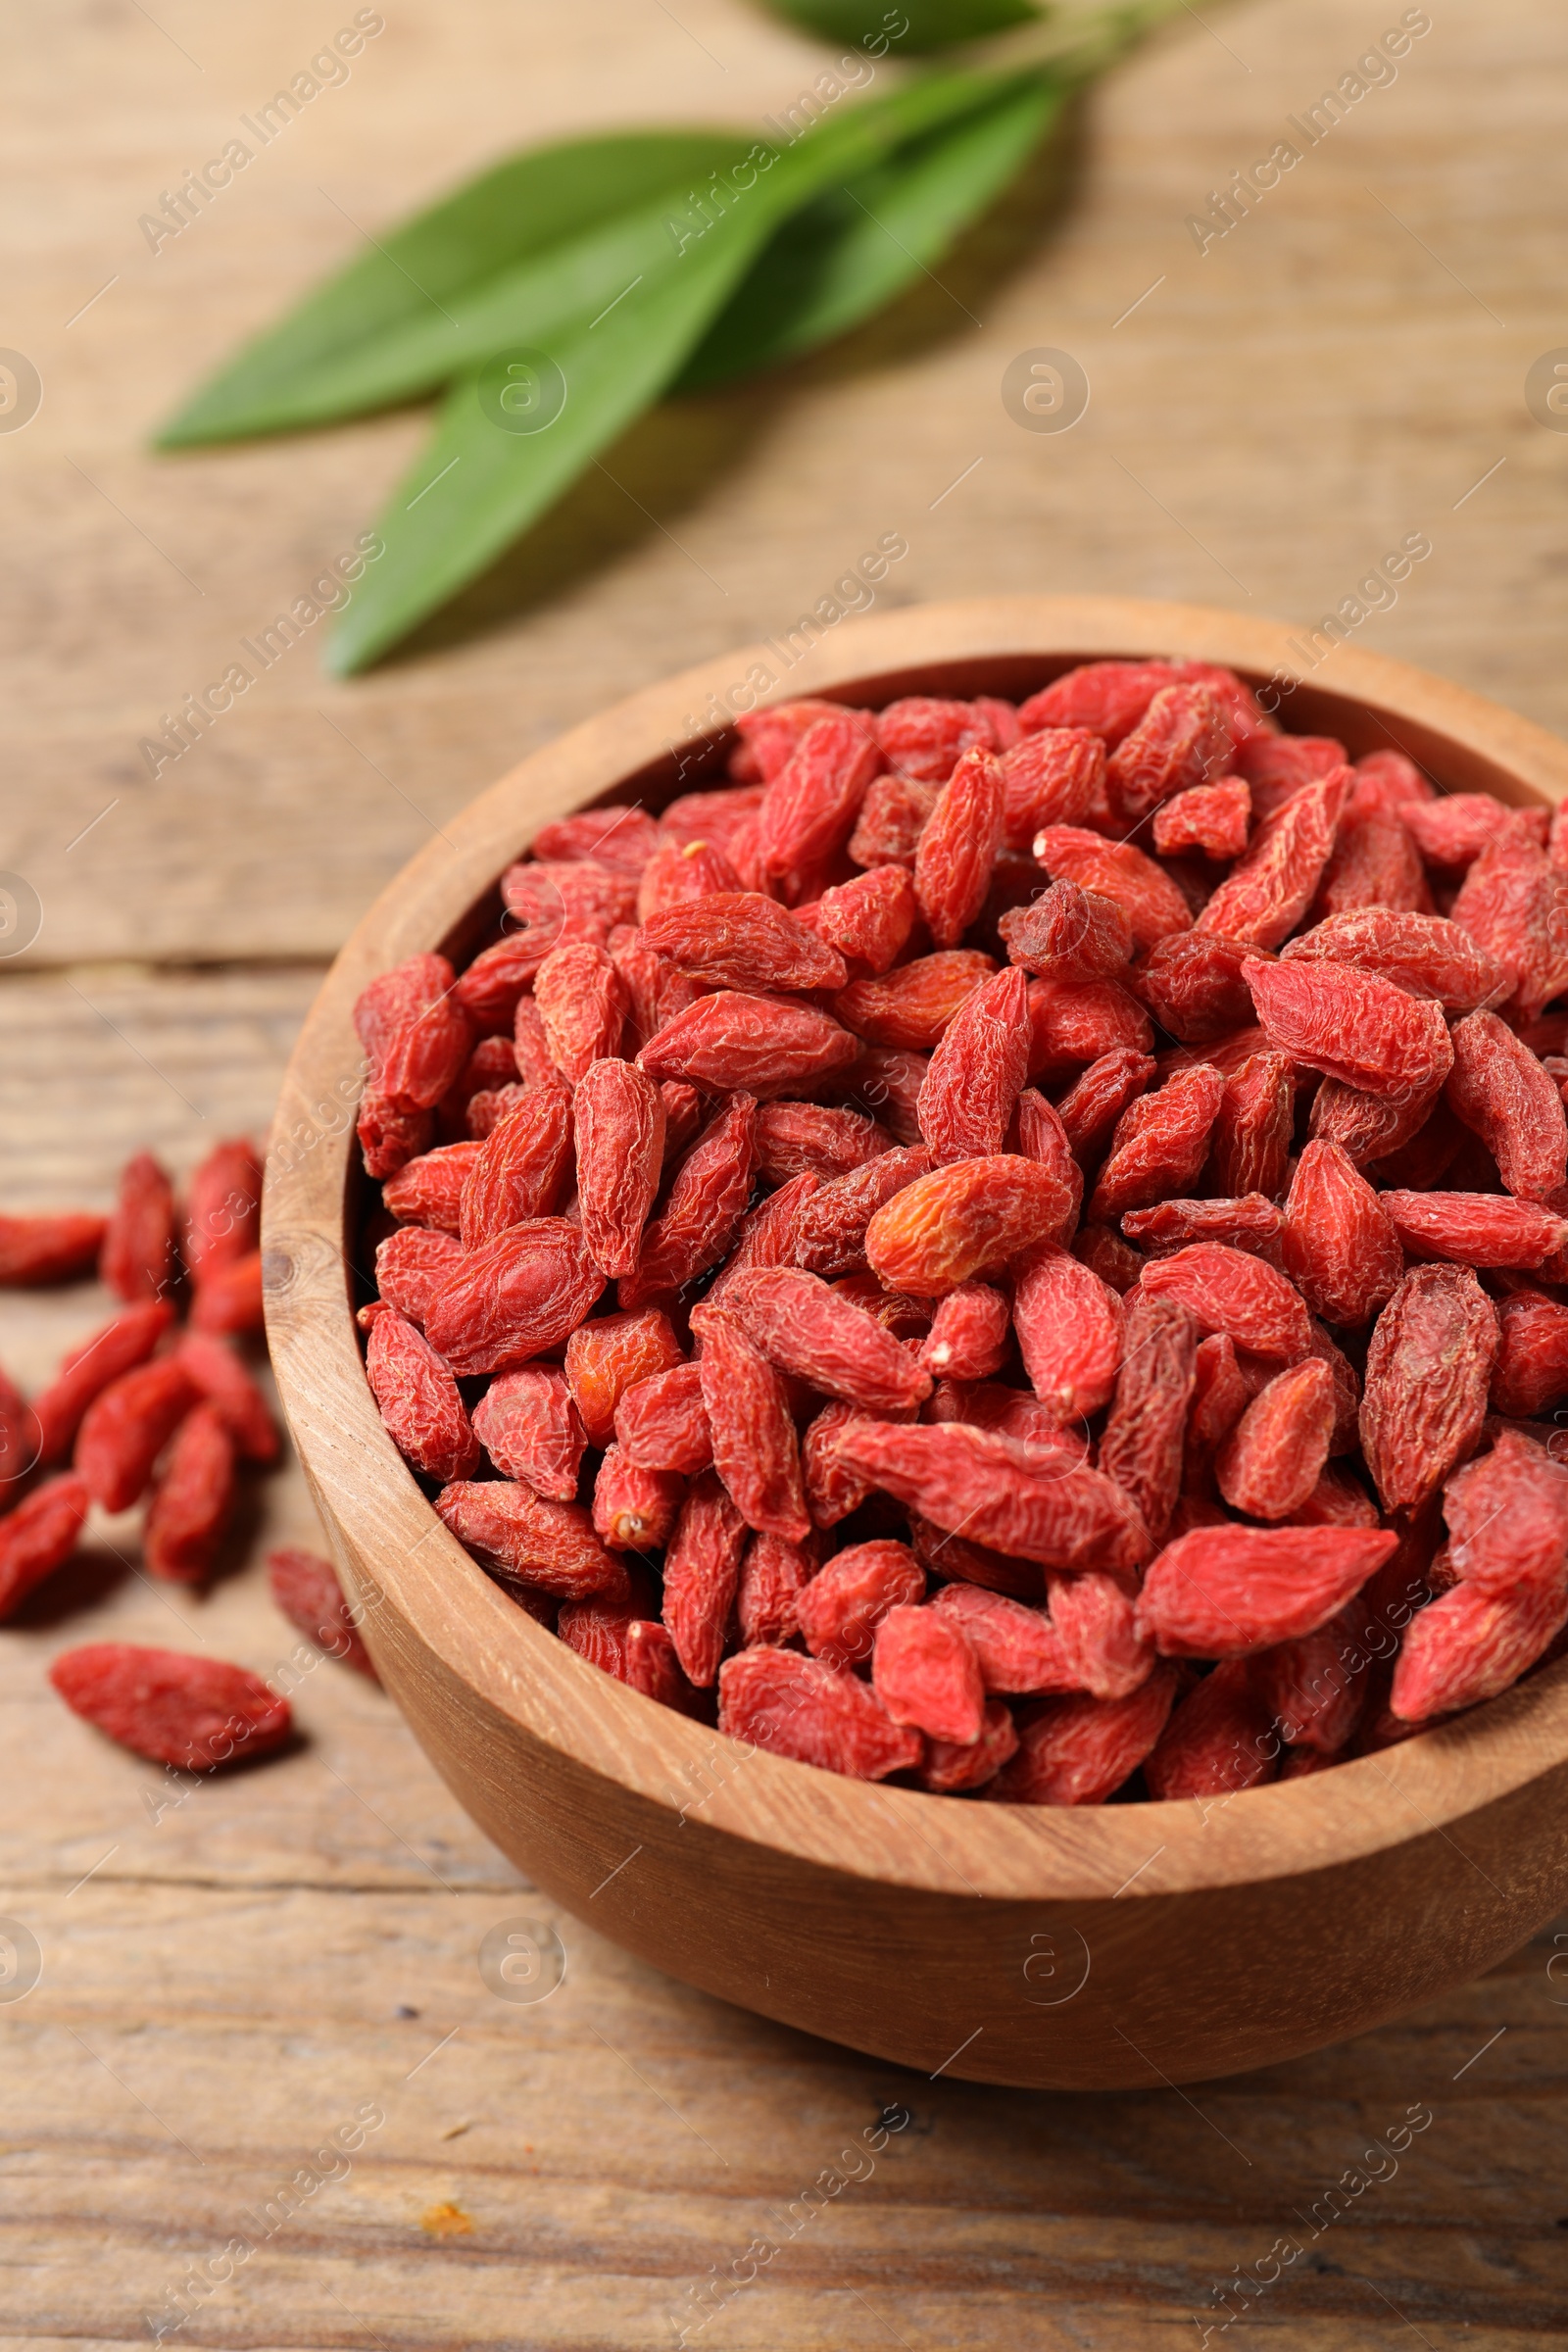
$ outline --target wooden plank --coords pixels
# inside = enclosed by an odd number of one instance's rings
[[[27,780],[0,813],[0,866],[24,875],[44,904],[34,958],[325,956],[404,857],[513,759],[629,686],[793,622],[885,531],[908,539],[881,601],[1062,585],[1207,601],[1316,621],[1409,531],[1434,548],[1359,640],[1427,662],[1558,726],[1568,725],[1553,514],[1565,445],[1522,407],[1524,370],[1559,338],[1555,221],[1568,169],[1547,90],[1566,59],[1568,24],[1543,0],[1510,11],[1505,44],[1479,0],[1462,0],[1231,235],[1200,255],[1183,221],[1365,51],[1366,22],[1354,3],[1236,9],[1213,34],[1184,22],[1094,97],[1062,189],[1049,172],[899,314],[785,378],[679,404],[629,436],[534,539],[398,662],[352,686],[323,680],[309,636],[267,671],[207,738],[152,781],[136,745],[187,692],[203,686],[368,523],[421,435],[412,416],[172,461],[147,454],[145,433],[201,374],[337,258],[477,161],[530,135],[617,119],[758,118],[798,90],[819,53],[728,0],[662,14],[628,0],[589,0],[569,15],[485,0],[399,11],[339,89],[323,92],[204,216],[154,256],[138,241],[137,217],[321,40],[304,0],[222,29],[185,2],[168,25],[200,74],[137,12],[95,29],[86,88],[54,50],[77,30],[69,11],[38,27],[38,126],[17,152],[32,192],[14,259],[12,333],[44,374],[45,408],[8,446],[10,548],[0,670],[14,694],[9,771]],[[1094,386],[1084,421],[1065,435],[1021,431],[999,397],[1007,363],[1042,342],[1072,349]],[[74,168],[86,122],[113,122],[89,193]],[[79,112],[70,135],[43,135],[53,91],[72,86]]]

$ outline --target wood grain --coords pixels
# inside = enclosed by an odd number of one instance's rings
[[[790,622],[884,529],[911,539],[883,601],[1065,586],[1193,597],[1315,620],[1405,528],[1432,529],[1436,554],[1360,636],[1565,727],[1560,644],[1568,588],[1556,521],[1566,445],[1530,423],[1519,393],[1528,361],[1560,341],[1562,12],[1542,0],[1446,6],[1433,37],[1243,232],[1199,260],[1180,218],[1356,55],[1381,21],[1348,0],[1208,8],[1098,95],[1074,145],[1066,215],[1049,176],[962,267],[914,298],[899,320],[767,387],[684,405],[630,436],[527,556],[487,582],[438,643],[350,688],[323,685],[308,643],[156,788],[137,767],[137,738],[365,524],[424,429],[411,417],[171,464],[144,455],[145,430],[212,364],[356,243],[331,197],[371,230],[517,140],[618,120],[756,119],[800,88],[817,54],[739,0],[406,0],[347,89],[326,94],[213,214],[155,259],[136,243],[136,217],[353,13],[68,0],[10,46],[6,333],[44,372],[44,411],[2,446],[6,718],[0,865],[34,875],[46,906],[38,956],[113,1004],[74,960],[327,957],[411,851],[509,762],[636,684]],[[106,1622],[83,1602],[0,1642],[7,1843],[0,1908],[36,1920],[46,1979],[0,2019],[6,2082],[0,2308],[17,2351],[146,2343],[145,2309],[229,2236],[368,2083],[390,2114],[354,2168],[181,2332],[194,2345],[642,2347],[889,2099],[908,2100],[915,2124],[695,2342],[720,2346],[1145,2347],[1169,2341],[1415,2098],[1438,2111],[1396,2180],[1362,2196],[1263,2299],[1256,2318],[1307,2352],[1410,2344],[1521,2352],[1564,2331],[1562,1977],[1549,1933],[1489,1979],[1338,2050],[1200,2091],[1044,2097],[914,2078],[745,2016],[658,1975],[528,1890],[458,1809],[386,1701],[333,1668],[303,1687],[299,1751],[149,1822],[142,1768],[42,1700],[43,1658]],[[207,1132],[52,974],[0,993],[0,1159],[7,1202],[108,1195],[122,1143],[148,1139],[188,1166]],[[1063,440],[1022,435],[999,410],[1002,368],[1039,342],[1081,349],[1096,385],[1089,417]],[[477,1936],[515,1908],[562,1925],[570,1973],[545,2008],[507,2009],[475,1982]],[[283,1651],[252,1548],[201,1615],[222,1652],[268,1667]],[[227,1036],[223,1125],[262,1127],[283,1056],[275,1006]],[[95,1302],[0,1298],[0,1358],[44,1368]],[[164,1022],[221,1028],[247,975],[171,973]],[[161,1603],[122,1570],[109,1620],[135,1640],[171,1638]],[[279,1531],[308,1535],[304,1489],[278,1479],[262,1506]],[[433,2237],[419,2216],[450,2199],[474,2219],[471,2236]],[[207,2159],[187,2157],[133,2090]]]

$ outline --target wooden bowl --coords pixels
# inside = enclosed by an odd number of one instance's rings
[[[788,643],[747,649],[642,691],[525,760],[449,824],[381,896],[339,956],[307,1021],[285,1080],[269,1169],[265,1217],[269,1338],[289,1424],[381,1676],[454,1793],[492,1839],[553,1899],[665,1971],[763,2015],[933,2074],[1019,2085],[1084,2088],[1192,2081],[1280,2060],[1374,2026],[1496,1963],[1568,1898],[1568,1664],[1555,1666],[1466,1718],[1328,1773],[1213,1801],[1143,1803],[1080,1811],[988,1805],[855,1782],[750,1749],[640,1696],[586,1663],[509,1600],[444,1529],[383,1431],[364,1377],[349,1290],[363,1200],[352,1122],[361,1065],[351,1007],[368,979],[419,950],[466,953],[496,920],[496,879],[545,821],[606,795],[659,805],[718,771],[726,712],[806,693],[875,705],[906,692],[1025,694],[1087,657],[1167,655],[1219,662],[1279,692],[1311,659],[1283,626],[1200,608],[1091,598],[1008,598],[922,608],[842,623],[793,662]],[[1555,803],[1568,787],[1568,747],[1492,703],[1409,667],[1346,645],[1282,698],[1284,724],[1342,738],[1354,756],[1393,744],[1449,788],[1489,790],[1515,804]]]

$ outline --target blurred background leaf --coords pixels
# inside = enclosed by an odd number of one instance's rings
[[[892,8],[877,0],[772,0],[773,13],[783,15],[823,39],[859,46],[889,37],[891,55],[923,53],[956,43],[969,41],[1040,20],[1042,12],[1025,0],[903,0]],[[908,29],[894,30],[902,19]]]

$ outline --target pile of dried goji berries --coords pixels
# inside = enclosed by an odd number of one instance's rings
[[[1070,671],[1022,704],[908,698],[877,712],[805,701],[741,718],[728,786],[550,823],[502,881],[502,934],[458,976],[440,955],[416,956],[366,989],[356,1014],[370,1072],[359,1132],[380,1193],[366,1369],[387,1428],[460,1540],[524,1608],[605,1671],[749,1742],[842,1772],[1016,1803],[1223,1792],[1376,1749],[1497,1693],[1554,1651],[1568,1614],[1568,1483],[1538,1418],[1568,1395],[1568,1013],[1567,834],[1486,794],[1442,796],[1397,749],[1349,762],[1339,741],[1282,734],[1233,673],[1196,662],[1103,662]]]
[[[113,1214],[0,1215],[0,1286],[28,1288],[96,1274],[124,1302],[111,1320],[66,1356],[53,1380],[29,1401],[0,1373],[0,1621],[74,1555],[92,1504],[117,1515],[146,1500],[141,1560],[152,1577],[189,1587],[208,1583],[237,1503],[239,1466],[274,1463],[280,1443],[269,1406],[235,1343],[261,1332],[260,1160],[247,1141],[219,1144],[193,1174],[182,1209],[167,1172],[145,1152],[124,1166]],[[96,1642],[57,1656],[49,1678],[67,1702],[120,1741],[159,1761],[197,1770],[269,1751],[289,1736],[290,1708],[260,1677],[223,1661],[118,1642]],[[324,1648],[370,1671],[328,1562],[292,1548],[271,1555],[272,1592],[284,1614]]]

